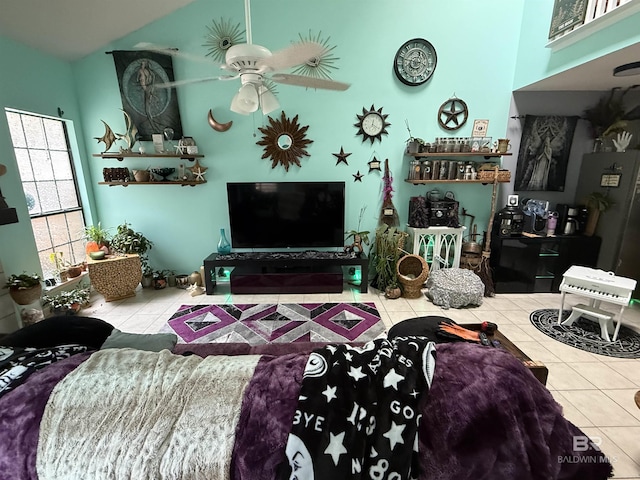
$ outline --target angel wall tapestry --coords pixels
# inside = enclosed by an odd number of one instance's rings
[[[578,116],[537,116],[527,115],[525,120],[518,157],[514,191],[564,191],[568,159]]]
[[[160,85],[174,81],[173,69],[171,56],[151,51],[112,51],[121,95],[123,110],[130,116],[133,123],[138,129],[138,140],[151,141],[153,133],[162,134],[165,128],[173,129],[173,138],[180,139],[183,135],[176,90],[175,88],[165,88]]]

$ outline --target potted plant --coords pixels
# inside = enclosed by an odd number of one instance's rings
[[[43,306],[48,306],[53,314],[58,315],[74,315],[78,313],[84,305],[88,303],[90,292],[89,287],[77,287],[70,290],[64,290],[52,295],[47,295],[43,296]]]
[[[369,237],[370,231],[362,231],[361,226],[362,218],[367,207],[365,206],[361,208],[359,216],[358,226],[357,230],[351,230],[346,232],[346,236],[345,240],[347,241],[351,238],[353,238],[353,243],[344,247],[345,251],[355,252],[358,257],[364,251],[362,244],[369,245]]]
[[[602,151],[604,140],[616,134],[624,131],[629,121],[635,119],[637,114],[636,110],[638,107],[627,109],[624,102],[625,95],[632,89],[636,88],[639,85],[635,85],[622,90],[618,87],[614,88],[606,95],[600,98],[597,104],[589,108],[584,111],[584,117],[590,123],[593,137],[595,141],[594,148],[594,152]]]
[[[372,266],[375,272],[375,276],[372,282],[372,286],[385,293],[386,298],[399,298],[401,295],[397,275],[397,264],[402,254],[402,249],[404,245],[404,239],[407,234],[399,230],[395,227],[390,227],[386,225],[381,225],[376,230],[375,240],[371,258]]]
[[[87,242],[85,248],[86,253],[89,254],[93,252],[101,250],[105,251],[105,255],[109,250],[109,246],[111,235],[108,230],[101,227],[101,223],[99,221],[97,225],[86,226],[83,231],[83,237]]]
[[[602,212],[606,211],[616,204],[608,195],[596,191],[589,194],[586,198],[586,203],[588,211],[588,216],[584,234],[587,236],[593,236],[595,232],[601,211]]]
[[[152,281],[154,289],[163,289],[167,287],[168,282],[167,278],[170,272],[169,270],[154,270],[152,277]]]
[[[20,305],[27,305],[39,299],[42,293],[41,277],[38,273],[28,274],[25,272],[19,275],[13,274],[9,276],[4,287],[5,288],[9,289],[9,293],[14,302]]]
[[[148,259],[146,255],[147,251],[151,250],[154,244],[141,233],[133,230],[128,223],[125,222],[117,227],[116,234],[111,238],[110,247],[115,252],[123,254],[139,254],[142,265],[143,271],[144,272],[148,270]]]

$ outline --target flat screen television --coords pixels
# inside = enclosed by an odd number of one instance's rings
[[[344,243],[345,193],[345,182],[253,182],[251,183],[227,183],[227,190],[230,221],[231,244],[235,248],[301,248],[342,247]]]

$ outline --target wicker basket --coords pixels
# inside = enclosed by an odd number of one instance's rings
[[[489,182],[493,182],[495,174],[494,170],[480,170],[477,175],[477,179]],[[511,172],[508,170],[498,170],[498,182],[506,182],[510,181],[511,177]]]
[[[421,295],[421,290],[426,279],[429,273],[429,268],[425,259],[419,255],[409,254],[402,257],[397,263],[396,268],[399,282],[402,288],[403,294],[402,296],[406,298],[419,298]]]
[[[19,305],[28,305],[34,302],[40,298],[42,293],[42,287],[40,284],[33,287],[27,288],[9,287],[9,293],[14,302]]]

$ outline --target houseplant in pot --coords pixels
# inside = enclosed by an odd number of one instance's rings
[[[83,238],[87,241],[86,243],[85,250],[87,254],[101,250],[105,252],[105,254],[109,252],[109,246],[111,235],[109,231],[101,227],[101,223],[99,221],[98,224],[84,227]]]
[[[115,252],[123,254],[139,254],[143,270],[147,270],[148,264],[148,259],[146,253],[153,248],[153,242],[146,238],[141,232],[137,232],[132,229],[129,224],[125,222],[117,227],[117,230],[115,234],[111,239],[110,248]]]
[[[604,212],[616,204],[608,195],[598,192],[593,192],[586,197],[586,203],[588,211],[588,216],[584,233],[587,236],[594,236],[601,211]]]
[[[47,295],[43,296],[43,306],[48,306],[54,315],[74,315],[78,313],[84,305],[88,303],[90,292],[89,287],[77,287],[70,290],[64,290],[52,295]]]
[[[371,262],[375,275],[372,282],[372,286],[385,293],[385,296],[392,299],[399,298],[401,294],[397,276],[397,265],[398,261],[402,255],[402,249],[404,245],[404,240],[407,235],[405,232],[400,231],[395,227],[390,227],[386,225],[381,225],[376,230],[375,239],[371,254]]]
[[[36,273],[28,274],[25,272],[19,275],[13,274],[9,276],[4,287],[5,288],[9,289],[9,293],[14,302],[20,305],[27,305],[34,302],[39,299],[42,293],[41,276]]]

